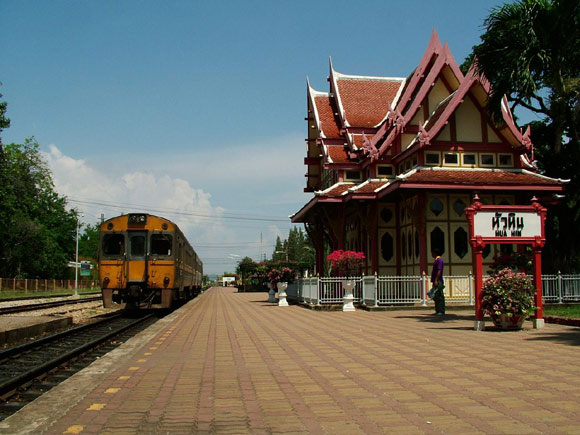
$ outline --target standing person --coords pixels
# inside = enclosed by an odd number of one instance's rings
[[[435,305],[436,315],[441,316],[445,314],[445,307],[444,284],[443,275],[444,263],[442,257],[440,256],[441,252],[437,249],[432,249],[432,255],[434,259],[433,266],[431,274],[431,280],[433,291],[433,298]]]

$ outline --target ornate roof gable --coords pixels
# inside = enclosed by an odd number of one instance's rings
[[[447,66],[454,79],[450,85],[459,84],[463,81],[464,77],[451,53],[447,44],[442,45],[436,31],[434,30],[427,48],[418,66],[411,76],[403,94],[395,107],[389,109],[389,115],[371,140],[371,145],[377,147],[380,156],[386,152],[392,145],[397,137],[404,131],[405,127],[413,118],[442,72]]]

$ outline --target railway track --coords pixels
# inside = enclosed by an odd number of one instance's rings
[[[124,317],[120,314],[98,322],[78,327],[11,348],[0,352],[0,421],[15,412],[27,403],[89,364],[100,356],[106,353],[155,321],[157,317],[151,314],[136,319]]]
[[[22,305],[17,305],[4,307],[0,307],[0,315],[39,310],[44,309],[75,304],[94,302],[102,300],[101,296],[96,297],[91,297],[79,299],[63,300],[38,303]]]

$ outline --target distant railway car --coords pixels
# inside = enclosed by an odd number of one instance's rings
[[[99,255],[99,273],[104,307],[112,307],[116,304],[126,304],[126,308],[168,308],[178,302],[189,299],[197,294],[202,287],[203,264],[192,247],[176,224],[165,218],[142,213],[131,213],[106,220],[100,226]]]

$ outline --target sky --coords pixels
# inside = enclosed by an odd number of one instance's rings
[[[329,57],[336,71],[346,74],[398,77],[407,77],[419,62],[434,29],[447,42],[457,62],[461,63],[483,32],[483,21],[503,0],[412,0],[404,1],[230,1],[76,0],[0,1],[0,92],[7,103],[11,127],[2,132],[2,143],[19,143],[34,135],[51,170],[57,192],[69,198],[69,206],[82,213],[86,225],[124,213],[144,211],[169,218],[179,225],[203,260],[205,272],[213,275],[233,270],[243,256],[271,258],[276,237],[286,238],[291,227],[289,216],[299,210],[313,195],[305,193],[306,78],[316,90],[328,91]]]

